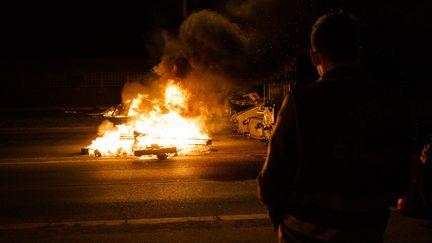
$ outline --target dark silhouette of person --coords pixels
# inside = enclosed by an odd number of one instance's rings
[[[403,193],[403,186],[407,179],[409,155],[405,130],[406,122],[401,103],[400,89],[397,85],[390,87],[383,85],[366,68],[367,33],[365,25],[350,13],[339,10],[321,16],[312,27],[310,57],[320,77],[316,82],[302,87],[286,96],[277,117],[276,125],[269,144],[266,160],[258,177],[259,195],[262,202],[266,205],[281,242],[382,242],[389,217],[389,207],[395,205],[399,194]]]

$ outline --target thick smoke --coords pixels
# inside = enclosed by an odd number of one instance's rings
[[[295,5],[290,5],[283,1],[271,1],[257,0],[253,1],[230,1],[227,5],[226,10],[221,13],[208,10],[204,10],[191,14],[180,27],[178,39],[167,40],[161,63],[154,69],[160,74],[165,73],[171,69],[175,60],[186,59],[191,68],[201,72],[212,73],[218,76],[224,76],[231,80],[243,83],[246,87],[249,81],[254,82],[265,79],[279,70],[284,69],[287,59],[297,51],[299,39],[296,32],[298,17],[294,11]]]
[[[158,65],[153,68],[153,71],[161,77],[164,78],[173,78],[174,76],[182,78],[186,76],[189,71],[189,63],[185,58],[183,54],[183,46],[179,39],[171,35],[165,31],[162,31],[157,34],[161,42],[163,42],[163,47],[161,59]]]
[[[131,97],[133,93],[138,91],[149,92],[148,87],[155,89],[159,88],[158,82],[163,83],[169,78],[180,79],[191,94],[190,116],[206,116],[208,123],[221,124],[219,118],[226,116],[227,107],[226,100],[230,94],[241,89],[249,88],[258,83],[262,83],[269,75],[273,74],[279,69],[283,69],[285,60],[288,56],[292,56],[290,51],[294,49],[295,44],[291,35],[294,22],[290,22],[290,17],[294,16],[286,1],[273,1],[256,0],[252,1],[229,1],[224,11],[217,12],[206,10],[193,13],[180,25],[178,37],[174,37],[164,33],[158,37],[164,42],[163,54],[158,65],[152,70],[159,75],[158,81],[143,88],[138,88],[131,84],[125,87],[126,97]]]
[[[141,81],[133,80],[135,81],[125,83],[125,84],[122,91],[122,99],[123,103],[125,103],[137,97],[137,94],[143,94],[151,96],[152,97],[159,98],[163,97],[161,91],[165,83],[166,82],[162,82],[162,80],[158,79],[151,79],[155,77],[148,77],[150,78],[145,81]]]
[[[226,10],[230,17],[231,21],[238,23],[250,37],[250,42],[248,48],[248,69],[253,70],[250,76],[253,79],[267,80],[274,75],[284,75],[284,71],[290,57],[296,56],[303,51],[308,41],[307,31],[301,30],[308,18],[302,14],[306,9],[306,5],[300,6],[301,1],[293,0],[256,0],[238,1],[232,0],[227,3]]]
[[[206,118],[207,128],[214,131],[219,126],[224,124],[219,120],[227,115],[226,98],[235,90],[248,85],[243,83],[247,72],[247,54],[248,38],[238,25],[231,22],[223,16],[213,11],[206,10],[191,14],[179,28],[179,38],[165,38],[166,43],[163,55],[159,64],[154,67],[154,71],[159,75],[161,80],[165,80],[169,78],[174,78],[182,81],[187,89],[191,94],[190,111],[188,116],[201,116]]]
[[[193,14],[181,25],[179,36],[180,40],[183,45],[183,52],[185,56],[189,61],[192,67],[198,71],[212,72],[216,75],[226,75],[237,78],[242,77],[247,70],[244,64],[247,59],[247,51],[248,39],[245,33],[241,30],[239,26],[231,22],[226,18],[219,14],[212,11],[204,10]]]
[[[250,86],[250,83],[262,82],[271,76],[284,71],[290,57],[295,56],[298,52],[302,52],[304,48],[300,43],[308,42],[307,31],[299,32],[299,26],[303,24],[299,20],[307,18],[300,16],[303,8],[299,8],[299,1],[289,0],[285,1],[279,0],[251,0],[247,1],[228,1],[224,10],[218,12],[203,10],[192,14],[184,21],[179,30],[179,41],[181,45],[180,55],[188,60],[192,68],[201,71],[210,72],[244,84],[244,86]]]

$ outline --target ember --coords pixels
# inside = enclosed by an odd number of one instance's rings
[[[168,158],[178,154],[182,155],[187,154],[196,150],[197,146],[204,146],[209,145],[211,141],[205,131],[201,117],[183,117],[188,111],[189,92],[182,88],[180,84],[173,80],[168,80],[164,91],[164,95],[163,99],[151,99],[147,94],[139,94],[133,99],[126,102],[129,108],[127,115],[127,119],[124,124],[115,125],[107,120],[101,125],[104,129],[103,135],[97,138],[87,147],[89,155],[98,157],[101,156],[140,156],[146,158],[152,158],[156,157],[160,159]]]

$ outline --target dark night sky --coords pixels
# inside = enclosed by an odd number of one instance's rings
[[[16,94],[20,94],[20,87],[34,87],[32,78],[19,78],[19,75],[32,73],[25,69],[30,66],[39,73],[46,72],[48,76],[55,70],[62,70],[63,63],[57,60],[92,59],[134,59],[158,63],[162,50],[162,44],[151,43],[157,31],[166,30],[176,36],[183,21],[182,0],[165,0],[149,1],[145,0],[136,5],[122,1],[111,3],[107,1],[96,3],[92,2],[66,1],[28,3],[24,2],[4,3],[0,4],[0,70],[2,83],[16,89]],[[204,9],[215,10],[234,23],[240,23],[249,27],[250,34],[255,30],[266,37],[261,39],[261,50],[266,48],[271,51],[273,46],[265,39],[274,33],[278,37],[271,41],[279,46],[267,55],[259,56],[260,64],[270,66],[281,63],[283,58],[277,59],[274,55],[282,57],[288,53],[284,48],[292,43],[283,38],[292,36],[279,26],[291,26],[286,24],[289,11],[297,13],[296,21],[301,24],[298,31],[303,38],[302,44],[307,53],[308,39],[311,24],[320,15],[332,6],[346,6],[373,24],[375,34],[380,46],[379,51],[386,55],[383,59],[376,61],[378,65],[386,66],[386,72],[393,73],[403,72],[405,76],[413,76],[412,80],[419,83],[427,83],[426,75],[430,65],[422,59],[430,52],[430,42],[425,38],[431,29],[429,14],[431,4],[425,0],[355,0],[351,1],[337,0],[188,0],[188,13]],[[260,9],[254,9],[253,14],[239,21],[227,12],[226,2],[245,3],[268,2],[283,2],[283,9],[276,9],[276,15],[269,11],[266,17]],[[4,88],[4,94],[9,97],[4,99],[8,102],[17,95]],[[279,25],[273,23],[268,19],[277,21]],[[39,62],[43,59],[49,62]],[[305,61],[309,62],[308,56]]]
[[[0,28],[1,32],[0,47],[0,58],[123,58],[144,57],[148,55],[145,44],[155,31],[163,29],[175,33],[183,20],[182,11],[182,0],[160,0],[156,1],[143,1],[139,4],[124,3],[119,1],[114,3],[107,1],[96,3],[87,3],[72,1],[68,2],[28,3],[2,3],[0,10]],[[369,9],[374,12],[380,8],[384,11],[403,13],[412,16],[417,14],[408,12],[422,10],[411,7],[417,4],[423,5],[423,1],[399,1],[351,1],[359,4],[350,4],[362,9],[363,13],[368,14]],[[223,11],[228,0],[188,0],[188,10],[191,11],[208,8]],[[329,1],[297,0],[290,0],[294,3],[308,4],[312,3],[323,8],[331,5],[326,3],[345,2],[336,0]],[[419,13],[420,16],[426,16],[425,13]],[[386,22],[384,28],[390,27]],[[235,2],[243,2],[239,0],[231,0]],[[405,11],[405,6],[411,6]],[[260,0],[248,0],[251,2]],[[304,29],[307,33],[310,29]]]
[[[162,43],[156,44],[154,38],[156,31],[165,30],[177,36],[179,27],[183,21],[182,0],[159,0],[157,1],[143,1],[139,4],[116,2],[112,3],[108,1],[96,3],[71,2],[25,3],[2,3],[0,10],[0,60],[41,59],[84,59],[89,58],[102,59],[149,59],[156,60],[161,57]],[[273,19],[281,23],[287,22],[285,12],[304,11],[297,15],[302,17],[299,32],[306,37],[309,33],[311,23],[329,7],[340,5],[349,7],[373,24],[376,38],[390,59],[396,56],[402,66],[407,59],[410,66],[425,65],[420,61],[421,53],[428,42],[425,38],[430,26],[427,22],[428,11],[424,0],[407,1],[403,0],[385,0],[379,1],[367,0],[346,2],[341,0],[330,0],[326,1],[316,0],[282,0],[284,9],[278,12]],[[211,9],[223,14],[227,15],[227,2],[244,3],[267,2],[263,0],[187,0],[189,13],[202,9]],[[269,16],[261,16],[259,11],[242,22],[243,25],[257,26],[260,32],[268,35],[274,33],[283,38],[291,35],[285,30],[278,30],[278,26],[284,26],[265,23]],[[292,44],[282,40],[279,44],[283,47]],[[303,37],[302,45],[308,47],[308,39]],[[275,54],[288,52],[284,49],[278,50]],[[239,20],[230,17],[234,24]],[[269,60],[274,59],[271,55]]]
[[[182,1],[164,0],[157,1],[144,1],[140,4],[116,3],[110,3],[106,1],[96,4],[73,2],[66,3],[62,2],[41,4],[16,3],[12,4],[2,4],[0,18],[1,39],[0,58],[131,58],[141,58],[146,56],[145,41],[154,31],[162,29],[175,32],[183,20]],[[204,8],[211,8],[217,6],[217,1],[189,1],[189,7],[197,9]]]
[[[153,5],[145,8],[141,6],[138,8],[122,6],[110,6],[106,5],[99,8],[91,6],[87,8],[83,5],[76,6],[72,5],[54,6],[28,6],[24,7],[15,5],[4,8],[1,16],[2,42],[1,49],[3,57],[49,57],[78,57],[141,56],[146,54],[143,45],[146,32],[159,27],[173,28],[181,19],[181,13],[175,8],[165,8]]]

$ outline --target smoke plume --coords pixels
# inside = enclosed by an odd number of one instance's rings
[[[240,89],[248,88],[260,82],[279,69],[283,69],[285,60],[288,56],[292,56],[290,52],[295,46],[294,39],[291,35],[294,24],[289,17],[294,15],[286,1],[277,1],[251,0],[249,1],[229,1],[224,11],[218,12],[207,10],[202,10],[191,14],[180,26],[178,38],[163,32],[160,36],[164,44],[160,63],[153,68],[154,72],[159,75],[159,80],[143,87],[130,84],[125,87],[123,97],[128,98],[132,96],[134,92],[148,92],[152,89],[158,89],[158,83],[164,83],[165,79],[173,78],[182,81],[191,94],[190,116],[205,116],[210,127],[216,127],[209,124],[225,116],[227,111],[226,100],[230,94]]]
[[[248,39],[246,35],[237,24],[231,22],[226,18],[219,14],[212,11],[204,10],[193,14],[181,25],[179,37],[183,47],[183,52],[185,56],[189,61],[192,67],[198,71],[212,72],[216,75],[226,75],[237,78],[243,76],[242,74],[247,70],[244,66],[244,61],[247,60],[247,51]]]

